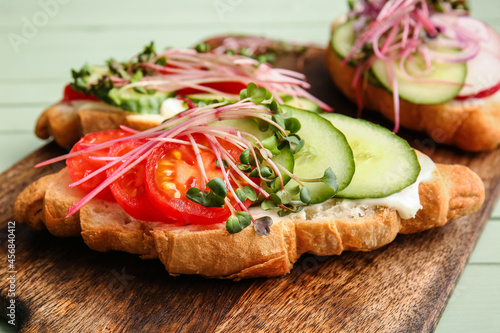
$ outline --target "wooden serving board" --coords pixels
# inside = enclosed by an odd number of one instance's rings
[[[486,185],[486,202],[479,212],[452,222],[443,227],[418,234],[398,236],[394,242],[378,250],[367,253],[347,253],[331,257],[303,256],[289,275],[277,278],[244,280],[238,282],[190,276],[170,277],[158,260],[145,261],[127,253],[100,253],[88,249],[81,239],[61,239],[42,231],[36,231],[22,225],[16,225],[16,321],[21,332],[113,332],[117,331],[166,332],[250,332],[363,331],[412,332],[433,330],[491,212],[500,190],[500,149],[488,153],[472,154],[437,145],[422,135],[403,130],[399,133],[415,147],[430,155],[435,162],[465,164],[478,173]],[[2,258],[6,257],[7,221],[12,221],[12,207],[17,194],[32,181],[59,168],[61,164],[40,169],[32,169],[36,163],[64,152],[51,143],[25,158],[0,175],[0,216],[2,243]],[[354,115],[355,107],[334,88],[324,64],[324,50],[311,48],[307,55],[304,70],[312,86],[311,92],[334,107],[339,112]],[[0,297],[1,312],[6,310],[8,282],[2,277]],[[392,126],[375,114],[368,114],[369,119],[387,126]],[[2,262],[0,275],[5,278],[7,268]],[[290,68],[296,63],[285,63]]]

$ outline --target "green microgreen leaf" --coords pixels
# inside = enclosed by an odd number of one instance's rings
[[[280,190],[281,188],[281,182],[279,178],[278,177],[276,178],[270,182],[267,183],[268,187],[274,192],[276,192]]]
[[[290,135],[286,137],[282,136],[281,136],[285,141],[289,142],[290,149],[292,152],[292,154],[296,154],[297,153],[304,147],[305,141],[299,138],[298,136],[294,135]]]
[[[290,131],[291,134],[297,133],[301,128],[301,124],[299,120],[295,118],[291,117],[286,119],[285,120],[285,129],[289,131]]]
[[[259,171],[257,170],[260,170],[260,175],[265,178],[274,178],[274,173],[272,169],[266,166],[262,166],[264,167],[256,168],[254,169],[250,172],[249,177],[259,177]]]
[[[257,59],[261,64],[264,63],[272,63],[276,60],[276,56],[274,54],[270,53],[265,53],[267,54],[262,54],[257,57]]]
[[[278,140],[276,136],[274,135],[272,135],[267,138],[261,141],[261,142],[265,148],[269,150],[273,155],[274,156],[278,155],[281,153],[279,149],[278,148]]]
[[[261,206],[262,209],[266,211],[268,210],[275,209],[277,207],[276,203],[269,199],[262,201]]]
[[[240,55],[248,57],[251,57],[251,52],[250,54],[246,48],[241,48],[239,54],[240,52]]]
[[[239,232],[243,230],[242,226],[241,226],[237,217],[233,215],[231,215],[226,222],[226,229],[230,234],[234,234]]]
[[[224,197],[219,196],[212,192],[202,192],[200,189],[192,187],[186,193],[186,197],[190,200],[205,207],[221,207],[225,204]]]
[[[310,203],[311,199],[310,193],[308,188],[304,186],[300,190],[300,199],[303,203],[307,204]]]
[[[248,94],[247,89],[242,89],[240,92],[240,100],[246,99],[248,96]]]
[[[265,216],[255,220],[254,227],[255,232],[260,235],[263,236],[268,236],[270,232],[270,228],[273,223],[273,222],[272,218],[268,216]]]
[[[260,104],[265,100],[267,95],[267,91],[266,89],[262,87],[257,87],[256,83],[250,82],[252,83],[249,83],[246,90],[247,90],[247,97],[250,97],[252,102],[256,104]]]
[[[263,120],[258,118],[252,118],[257,124],[258,127],[261,132],[265,132],[268,131],[270,125],[269,122]]]
[[[274,122],[282,128],[284,129],[286,126],[285,127],[285,122],[283,116],[280,114],[276,114],[272,117],[274,121]],[[275,130],[275,131],[279,131],[276,127]]]
[[[110,71],[110,72],[115,74],[122,78],[127,79],[130,77],[129,73],[125,70],[124,65],[120,63],[114,59],[110,58],[112,59],[107,60],[107,64]]]
[[[223,207],[225,202],[224,197],[218,195],[213,192],[204,192],[201,198],[201,205],[208,208],[213,207]]]
[[[281,108],[278,102],[274,100],[270,103],[269,107],[271,111],[278,113],[282,113]]]
[[[256,201],[257,199],[257,195],[255,191],[252,187],[248,186],[244,186],[246,187],[243,187],[243,190],[246,194],[248,199],[252,201]]]
[[[130,82],[133,83],[141,81],[143,77],[143,75],[142,71],[137,71],[137,73],[136,71],[132,77],[130,77]]]
[[[271,193],[269,197],[271,201],[272,200],[276,205],[278,205],[282,204],[282,201],[280,196],[275,193]]]
[[[250,164],[250,160],[251,154],[249,149],[246,149],[240,154],[239,159],[242,164],[245,164],[249,165]]]
[[[246,164],[248,165],[255,166],[257,165],[254,157],[251,153],[249,149],[246,149],[240,154],[239,159],[242,164]],[[257,157],[259,160],[259,162],[263,162],[262,161],[258,155]]]
[[[156,52],[153,40],[151,43],[145,46],[143,51],[137,55],[137,58],[138,62],[149,62],[156,56]]]
[[[281,204],[285,205],[290,203],[295,195],[299,194],[300,188],[299,190],[299,186],[298,186],[287,189],[283,189],[276,192],[270,194],[270,199],[274,202],[279,205]]]
[[[231,215],[226,222],[226,229],[230,234],[234,234],[239,232],[241,231],[250,225],[252,220],[250,214],[246,212],[242,211],[239,211],[234,214],[236,215]]]
[[[247,199],[253,202],[257,200],[257,196],[255,190],[249,186],[245,186],[245,187],[236,189],[235,192],[240,200],[241,201],[243,202],[247,200]]]
[[[223,207],[225,202],[225,198],[227,194],[227,190],[226,185],[222,179],[216,177],[207,183],[207,187],[210,191],[203,192],[199,189],[194,187],[190,188],[186,193],[186,197],[190,200],[205,207]]]
[[[193,187],[191,187],[186,193],[186,197],[190,200],[196,203],[201,204],[202,193],[200,189]]]
[[[321,179],[323,182],[324,183],[330,187],[335,191],[339,190],[338,189],[338,184],[336,180],[336,177],[331,168],[328,168],[325,172],[323,177]]]
[[[238,187],[235,191],[236,194],[238,198],[241,202],[245,202],[247,200],[247,196],[243,189],[239,188]]]
[[[238,164],[237,166],[239,170],[243,171],[243,172],[247,173],[252,171],[252,166],[248,164]]]
[[[244,211],[238,211],[237,210],[236,215],[240,223],[243,227],[243,229],[250,225],[252,221],[252,218],[250,214]]]
[[[227,194],[227,189],[226,184],[221,178],[215,177],[206,184],[206,186],[210,189],[218,196],[225,198]]]
[[[278,216],[282,217],[288,215],[292,213],[297,213],[303,210],[304,208],[304,206],[301,205],[297,206],[286,207],[286,209],[279,210],[278,213],[277,211]]]
[[[229,166],[227,162],[228,161],[222,160],[222,165],[223,163],[224,168],[227,168],[225,169],[229,168]],[[215,165],[219,168],[221,167],[218,159],[215,160]]]
[[[155,64],[162,66],[166,66],[167,62],[167,60],[166,56],[163,56],[159,58],[155,61]]]
[[[267,101],[271,101],[273,99],[273,95],[272,92],[268,91],[267,91],[265,99]]]
[[[200,43],[195,46],[195,50],[199,53],[203,53],[211,51],[210,50],[210,46],[208,44],[204,43]]]

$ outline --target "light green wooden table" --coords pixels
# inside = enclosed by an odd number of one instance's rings
[[[0,143],[0,172],[45,143],[32,135],[33,124],[41,110],[61,97],[62,87],[69,81],[70,75],[69,69],[81,66],[84,62],[99,63],[111,56],[125,60],[153,39],[159,46],[188,47],[211,35],[233,32],[258,34],[283,39],[310,41],[326,45],[330,21],[347,10],[345,1],[265,0],[240,0],[178,1],[156,0],[141,1],[53,0],[29,1],[0,0]],[[437,328],[437,332],[500,332],[500,207],[497,203],[497,207],[486,227],[446,309]],[[500,2],[496,0],[472,0],[472,15],[485,21],[500,32]],[[2,319],[0,323],[0,330],[13,331]]]

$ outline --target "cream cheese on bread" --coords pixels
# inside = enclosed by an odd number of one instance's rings
[[[402,219],[409,219],[415,217],[416,214],[422,207],[419,196],[419,186],[421,182],[432,180],[432,175],[436,167],[433,161],[426,155],[417,151],[417,155],[421,168],[420,174],[415,182],[411,185],[400,191],[386,197],[380,198],[372,198],[353,200],[343,200],[344,204],[364,205],[371,206],[384,206],[396,210]]]
[[[338,199],[334,198],[323,203],[304,207],[303,211],[283,217],[279,217],[275,212],[265,211],[258,207],[251,208],[250,213],[256,218],[264,216],[270,216],[275,223],[282,220],[295,219],[299,219],[306,220],[306,215],[311,215],[307,220],[313,220],[315,216],[323,216],[326,214],[339,218],[354,218],[363,217],[367,212],[375,207],[385,207],[396,210],[402,219],[408,219],[413,218],[422,207],[419,194],[419,185],[423,182],[430,181],[436,168],[435,163],[426,155],[418,151],[416,151],[421,168],[419,175],[413,184],[400,191],[386,197],[380,198],[370,198],[353,200],[347,199]]]

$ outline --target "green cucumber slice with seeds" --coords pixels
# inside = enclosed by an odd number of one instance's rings
[[[112,88],[108,94],[109,99],[114,105],[119,107],[124,110],[142,114],[159,114],[163,102],[168,98],[175,96],[175,93],[155,91],[152,93],[146,93],[138,92],[132,89],[128,89]]]
[[[462,88],[466,78],[467,72],[467,65],[465,62],[461,63],[454,63],[433,61],[431,70],[427,70],[426,62],[422,55],[415,53],[405,61],[404,67],[407,73],[415,79],[410,79],[402,73],[399,65],[399,61],[395,61],[388,64],[395,73],[398,84],[398,95],[403,99],[416,104],[439,104],[453,99],[458,95]],[[337,26],[332,36],[331,42],[331,46],[337,55],[342,59],[348,56],[355,42],[356,36],[353,29],[354,20],[349,20]],[[377,59],[373,64],[368,74],[368,79],[370,83],[383,87],[392,93],[393,90],[392,84],[387,71],[385,60]],[[455,48],[441,47],[432,51],[448,54],[458,52]]]
[[[354,156],[345,136],[328,121],[317,114],[309,111],[298,109],[283,104],[282,109],[287,116],[297,118],[301,124],[301,128],[298,133],[299,137],[305,141],[305,145],[299,152],[294,155],[295,159],[294,174],[298,177],[306,179],[315,179],[323,177],[325,170],[331,168],[337,179],[338,186],[338,191],[345,189],[349,184],[354,174]],[[337,193],[332,188],[321,182],[305,182],[304,184],[309,190],[311,198],[311,204],[320,203],[329,199]],[[290,188],[298,185],[296,181],[291,179],[286,188]]]
[[[322,112],[322,109],[313,101],[306,98],[300,97],[295,97],[287,95],[281,97],[283,101],[284,104],[297,108],[314,112],[318,113]]]
[[[355,42],[356,37],[354,32],[353,25],[354,21],[350,20],[343,23],[337,26],[332,36],[331,42],[331,46],[338,56],[343,60],[349,54]]]
[[[210,104],[214,102],[215,101],[219,102],[224,100],[228,100],[228,99],[220,95],[207,93],[200,93],[196,94],[192,94],[186,95],[183,97],[187,98],[196,103],[200,102],[204,102],[206,104]],[[236,101],[231,101],[234,102]]]
[[[415,104],[440,104],[453,99],[457,96],[462,88],[466,78],[467,72],[467,67],[466,63],[448,63],[433,61],[431,70],[427,71],[425,60],[423,56],[416,53],[403,64],[407,73],[417,80],[413,80],[403,75],[398,62],[390,62],[387,66],[391,67],[396,76],[398,87],[398,93],[401,98]],[[392,84],[387,73],[386,62],[377,58],[372,67],[372,71],[382,85],[388,90],[392,92]]]
[[[295,97],[288,95],[284,95],[280,97],[282,98],[284,104],[294,107],[310,111],[317,112],[322,112],[321,108],[313,101],[306,98],[300,97]],[[184,96],[189,99],[196,103],[203,102],[209,104],[215,101],[219,102],[227,99],[220,95],[213,94],[207,93],[199,93],[197,94],[191,94]],[[229,100],[231,102],[235,102],[237,101]]]
[[[377,198],[384,197],[400,191],[415,182],[420,172],[420,166],[414,149],[404,140],[385,128],[362,119],[357,119],[334,113],[320,114],[328,120],[345,135],[354,154],[355,172],[350,185],[337,193],[337,197],[358,199],[363,198]]]

